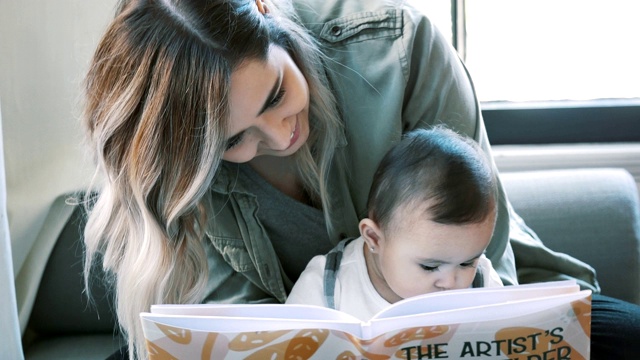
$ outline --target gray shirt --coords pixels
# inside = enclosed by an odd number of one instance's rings
[[[326,228],[326,224],[322,210],[313,207],[293,199],[272,186],[247,164],[240,164],[238,181],[243,183],[247,188],[251,188],[258,201],[258,207],[257,216],[266,231],[277,254],[285,273],[294,283],[314,255],[328,253],[334,246],[330,240]]]

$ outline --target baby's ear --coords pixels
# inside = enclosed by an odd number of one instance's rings
[[[379,248],[380,244],[384,239],[383,234],[378,224],[369,218],[365,218],[360,221],[359,226],[360,234],[364,239],[370,249],[375,252],[374,250]]]

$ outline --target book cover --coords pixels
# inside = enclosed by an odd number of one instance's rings
[[[343,360],[422,359],[510,359],[514,360],[589,359],[590,341],[591,291],[582,290],[572,281],[557,282],[496,288],[484,288],[457,290],[428,294],[403,300],[388,307],[365,323],[343,312],[316,306],[271,304],[241,304],[154,305],[149,313],[140,314],[151,359],[339,359]]]

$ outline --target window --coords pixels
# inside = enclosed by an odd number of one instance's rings
[[[640,22],[637,18],[640,13],[640,0],[488,0],[476,1],[454,0],[408,0],[412,5],[426,13],[456,47],[472,75],[489,133],[494,129],[504,135],[491,134],[493,143],[586,142],[640,141]],[[531,139],[531,136],[547,138]]]
[[[494,0],[466,1],[466,62],[479,89],[479,96],[482,101],[501,101],[586,100],[608,98],[631,98],[640,97],[640,24],[640,3],[636,0],[536,0],[532,1]]]

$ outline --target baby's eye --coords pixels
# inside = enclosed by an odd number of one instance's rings
[[[421,264],[420,266],[425,270],[431,272],[437,271],[439,268],[439,266],[432,266]]]
[[[460,266],[463,267],[475,267],[476,262],[475,261],[471,261],[469,262],[461,263]]]

